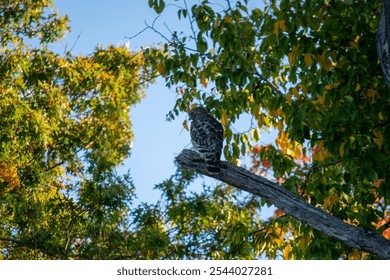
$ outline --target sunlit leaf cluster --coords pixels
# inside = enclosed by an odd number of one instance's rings
[[[130,107],[143,99],[145,86],[153,78],[151,68],[145,64],[142,53],[134,53],[124,46],[98,46],[89,56],[75,56],[67,51],[60,55],[50,50],[50,43],[60,39],[67,31],[67,17],[62,17],[54,11],[50,1],[22,1],[2,1],[0,8],[1,27],[0,38],[0,199],[0,258],[14,259],[67,258],[113,258],[125,250],[127,237],[123,232],[129,225],[128,215],[134,194],[134,187],[129,175],[120,176],[116,174],[116,168],[129,155],[134,138],[130,120]]]

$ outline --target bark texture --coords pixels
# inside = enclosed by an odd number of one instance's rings
[[[348,224],[319,208],[317,208],[304,201],[294,194],[271,181],[255,174],[245,169],[224,161],[221,162],[221,170],[219,174],[210,174],[205,163],[195,151],[184,149],[176,159],[180,165],[184,168],[195,171],[222,181],[237,188],[259,196],[266,199],[287,214],[309,225],[325,234],[342,242],[354,248],[371,253],[375,254],[384,259],[390,259],[390,241],[378,234],[373,232],[369,232],[361,228]]]
[[[390,89],[390,0],[382,0],[382,8],[380,21],[377,32],[377,36],[376,40],[378,56],[381,64],[382,70],[384,74],[386,82]]]

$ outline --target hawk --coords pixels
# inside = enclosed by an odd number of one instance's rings
[[[207,170],[211,173],[219,173],[220,169],[220,158],[222,150],[223,142],[223,128],[221,124],[212,116],[207,112],[205,108],[200,106],[194,108],[190,110],[189,114],[189,118],[192,122],[191,123],[190,131],[191,139],[194,149],[199,153],[204,160],[207,166]]]

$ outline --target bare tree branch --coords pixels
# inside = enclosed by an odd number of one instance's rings
[[[382,70],[384,74],[387,85],[390,87],[390,0],[382,0],[382,7],[381,16],[377,32],[377,36],[376,40],[378,56],[381,63]]]
[[[380,235],[346,223],[321,209],[313,206],[279,185],[249,171],[225,161],[221,161],[221,170],[219,174],[208,174],[206,165],[200,157],[195,151],[185,149],[176,158],[179,164],[183,167],[214,178],[224,182],[237,188],[262,197],[268,200],[277,207],[282,210],[287,214],[309,225],[325,234],[342,242],[354,248],[374,254],[384,259],[390,259],[390,241]]]

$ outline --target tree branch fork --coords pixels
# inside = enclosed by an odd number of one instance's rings
[[[203,174],[221,181],[237,188],[261,197],[267,200],[287,214],[306,224],[320,231],[330,237],[338,240],[354,248],[377,255],[383,259],[390,259],[390,241],[377,233],[364,230],[364,229],[344,222],[340,219],[331,215],[323,210],[308,203],[280,185],[265,178],[257,175],[241,167],[236,166],[226,161],[221,161],[221,171],[217,174],[212,174],[207,171],[206,165],[198,153],[192,150],[184,149],[176,158],[177,162],[184,168]]]

